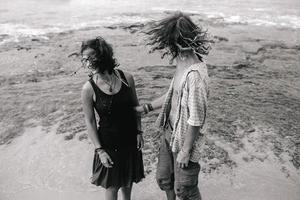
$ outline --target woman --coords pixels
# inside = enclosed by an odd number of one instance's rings
[[[132,75],[116,69],[117,65],[116,61],[113,56],[113,49],[102,37],[97,38],[83,42],[81,47],[82,65],[91,70],[91,75],[89,80],[84,85],[82,91],[82,97],[83,107],[88,133],[95,147],[93,166],[93,174],[91,182],[106,189],[105,196],[107,200],[116,200],[119,188],[121,190],[124,200],[130,200],[132,187],[133,182],[139,182],[144,177],[144,173],[141,148],[143,147],[143,141],[140,120],[133,108],[139,105],[136,93],[134,81]],[[99,117],[98,128],[97,128],[94,110],[96,110]]]
[[[176,70],[168,91],[165,95],[147,104],[135,108],[139,112],[143,112],[147,113],[157,108],[162,108],[157,120],[157,125],[163,131],[158,160],[156,175],[157,182],[161,190],[165,191],[168,200],[175,200],[176,196],[182,200],[200,200],[201,196],[198,186],[198,178],[200,170],[199,162],[206,132],[206,117],[208,93],[208,84],[209,78],[207,72],[207,68],[201,56],[208,54],[210,46],[207,37],[207,33],[194,23],[191,18],[180,12],[178,12],[173,15],[159,21],[153,24],[150,31],[146,33],[150,35],[150,40],[148,44],[153,46],[152,51],[158,50],[164,52],[162,56],[171,55],[171,61],[176,60]]]

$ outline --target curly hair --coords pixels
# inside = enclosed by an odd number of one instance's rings
[[[210,41],[208,40],[208,36],[207,31],[205,31],[194,23],[189,16],[186,15],[181,12],[177,12],[171,16],[156,22],[150,23],[150,30],[144,32],[151,37],[147,38],[150,40],[147,44],[152,46],[150,53],[151,53],[157,50],[163,52],[162,57],[163,58],[167,55],[172,55],[172,60],[178,56],[181,51],[192,50],[197,56],[200,61],[202,61],[202,56],[208,54],[210,49]]]
[[[82,55],[83,51],[89,48],[95,50],[96,56],[96,57],[92,62],[92,66],[90,67],[96,70],[97,69],[102,73],[107,70],[110,75],[113,71],[113,69],[119,65],[114,57],[113,52],[112,46],[108,43],[101,37],[97,37],[97,38],[85,41],[82,42],[81,49],[81,53]]]

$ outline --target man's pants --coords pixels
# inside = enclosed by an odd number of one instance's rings
[[[199,163],[189,161],[188,167],[182,168],[178,167],[176,163],[177,154],[172,152],[169,143],[171,136],[172,132],[169,126],[163,135],[161,139],[162,139],[160,147],[158,159],[158,163],[156,175],[156,179],[158,184],[161,189],[165,191],[174,189],[176,196],[181,200],[201,200],[201,197],[198,186],[198,176],[200,171],[200,167]]]

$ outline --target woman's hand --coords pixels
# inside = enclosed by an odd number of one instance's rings
[[[105,167],[110,168],[112,167],[113,163],[112,159],[110,157],[105,150],[102,150],[97,152],[99,156],[101,162]]]
[[[188,152],[186,152],[182,150],[178,153],[176,161],[178,166],[178,167],[183,168],[187,167],[189,162],[190,157],[190,153]]]
[[[143,136],[141,134],[137,134],[137,148],[139,151],[144,147],[144,143]]]

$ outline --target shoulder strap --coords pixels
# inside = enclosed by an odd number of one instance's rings
[[[96,95],[97,88],[98,89],[93,79],[92,80],[92,76],[89,80],[90,83]]]
[[[127,80],[123,71],[118,69],[116,70],[118,71],[120,75],[122,80],[128,85],[129,88],[130,86]]]
[[[96,102],[99,97],[99,90],[100,90],[94,81],[92,77],[89,79],[89,81],[93,89],[95,96],[95,97]]]

